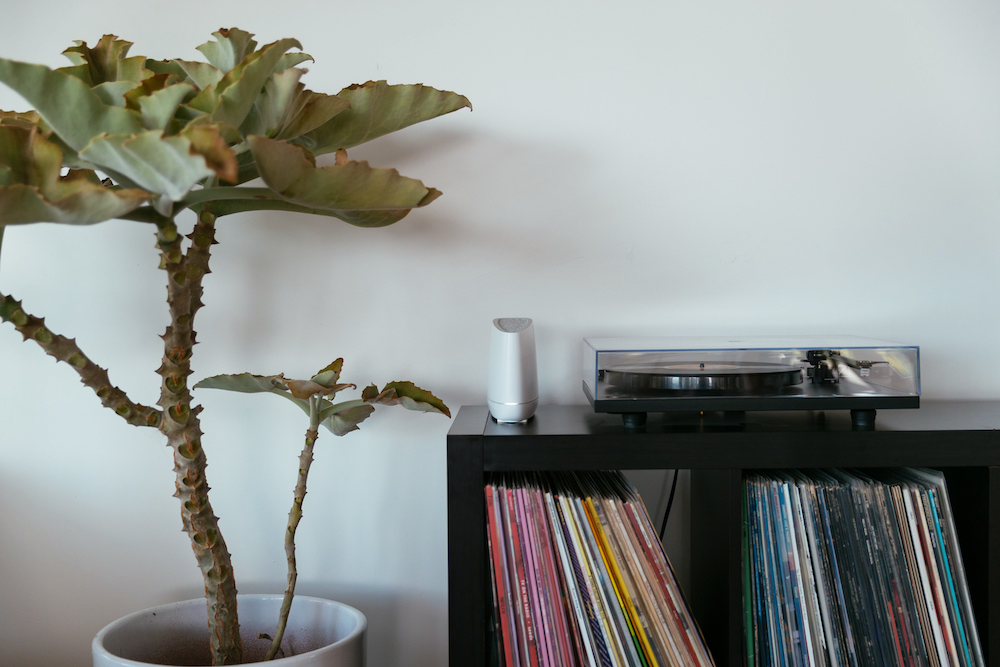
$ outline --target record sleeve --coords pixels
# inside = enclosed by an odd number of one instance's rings
[[[620,472],[584,473],[501,473],[488,475],[485,487],[487,544],[494,608],[492,618],[495,646],[489,660],[501,667],[714,667],[637,492]]]
[[[854,637],[860,658],[860,664],[885,664],[885,658],[881,654],[877,639],[881,632],[872,610],[869,595],[867,557],[862,558],[862,551],[866,549],[861,534],[860,518],[856,516],[855,505],[851,490],[839,471],[830,470],[832,484],[829,490],[831,515],[833,519],[834,537],[838,560],[842,567],[841,578],[848,596],[848,610],[852,615],[852,626],[855,630]]]
[[[755,654],[760,657],[760,664],[772,665],[769,641],[769,625],[768,616],[771,606],[768,599],[764,560],[762,554],[762,539],[759,524],[760,513],[756,481],[748,477],[745,482],[748,513],[748,524],[751,565],[751,583],[753,587],[752,601],[754,617],[753,635]]]
[[[573,519],[579,532],[579,539],[582,546],[581,551],[585,554],[586,566],[585,572],[590,579],[601,625],[613,662],[622,665],[627,664],[622,643],[621,631],[616,612],[616,605],[611,601],[615,596],[610,584],[601,556],[596,547],[588,518],[579,497],[575,497],[569,500],[573,514]]]
[[[800,560],[789,484],[780,478],[775,481],[775,490],[778,498],[779,513],[782,523],[782,531],[785,551],[784,558],[787,564],[795,614],[794,620],[796,625],[795,636],[798,646],[798,652],[803,666],[814,664],[815,658],[812,642],[812,636],[802,570],[802,564]]]
[[[956,531],[946,482],[943,474],[938,471],[912,468],[906,470],[911,474],[916,475],[926,480],[926,484],[936,489],[936,497],[939,501],[943,537],[954,569],[956,585],[962,616],[965,620],[965,628],[971,650],[970,664],[984,665],[985,661],[983,656],[974,613],[972,609],[967,580]]]
[[[795,648],[791,640],[792,602],[783,564],[780,536],[781,525],[778,519],[772,483],[765,477],[761,477],[760,491],[764,537],[764,544],[768,560],[771,599],[772,599],[774,630],[772,634],[772,646],[782,664],[794,664]]]
[[[614,550],[606,532],[599,510],[592,497],[588,495],[583,501],[583,507],[587,513],[596,546],[604,563],[617,603],[617,616],[620,626],[623,648],[630,664],[640,667],[646,662],[639,657],[643,650],[631,605],[617,561]]]
[[[582,491],[578,504],[580,510],[586,518],[589,526],[588,537],[592,552],[601,559],[600,568],[602,575],[607,577],[607,597],[623,653],[630,664],[634,664],[638,667],[643,663],[642,648],[630,619],[620,580],[616,575],[619,571],[612,555],[597,504],[598,500],[615,494],[614,488],[607,477],[598,477],[588,476],[579,480]]]
[[[689,611],[689,607],[681,592],[659,541],[655,535],[644,507],[639,503],[630,502],[623,503],[623,508],[630,521],[634,536],[646,556],[642,561],[643,566],[650,573],[648,579],[660,604],[665,604],[670,616],[678,630],[679,651],[684,664],[712,664],[699,629]]]
[[[496,587],[491,587],[491,602],[492,600],[490,627],[490,664],[495,667],[500,667],[506,664],[504,656],[503,641],[501,625],[501,615],[498,591]],[[495,580],[496,562],[490,557],[488,560],[490,580]],[[492,538],[487,532],[487,548],[492,553]]]
[[[507,577],[507,565],[505,555],[505,551],[502,547],[503,539],[499,529],[499,523],[501,517],[497,500],[495,487],[488,484],[485,488],[487,508],[487,522],[494,588],[497,600],[497,606],[500,618],[502,647],[501,656],[506,667],[514,667],[518,664],[512,643],[511,623],[512,610],[509,605],[511,593]]]
[[[572,664],[574,652],[569,639],[571,635],[566,616],[567,608],[563,582],[559,574],[557,563],[558,557],[553,540],[554,532],[540,487],[536,485],[529,490],[533,514],[536,518],[536,528],[541,546],[542,563],[549,608],[549,613],[552,620],[553,647],[556,664],[561,665]]]
[[[519,604],[518,608],[519,626],[521,641],[522,655],[526,657],[525,666],[539,667],[534,627],[528,590],[528,572],[520,537],[520,528],[517,521],[516,502],[513,489],[507,487],[505,491],[506,496],[508,521],[516,571],[517,588]]]
[[[941,667],[928,612],[927,604],[921,579],[912,537],[912,526],[907,514],[901,483],[898,479],[894,479],[890,485],[890,491],[894,510],[896,514],[898,524],[911,587],[914,595],[914,605],[930,667]]]
[[[543,585],[541,581],[536,550],[537,544],[533,530],[533,517],[525,511],[524,500],[525,491],[523,480],[514,491],[515,510],[518,524],[519,536],[524,554],[524,564],[528,593],[527,597],[530,608],[529,614],[533,628],[539,667],[552,667],[551,650],[549,646],[547,628],[551,626],[545,610]]]
[[[890,487],[881,481],[873,480],[873,492],[875,496],[875,505],[880,521],[879,526],[887,545],[886,553],[891,577],[890,584],[900,623],[905,639],[903,647],[904,663],[929,667],[928,652],[921,629],[915,591],[908,575],[908,568],[901,531],[893,506]]]
[[[865,667],[873,665],[982,667],[981,649],[971,608],[943,474],[933,471],[910,469],[878,469],[873,472],[833,470],[763,472],[744,474],[743,537],[744,616],[746,621],[747,664],[789,667],[826,664],[830,667]]]
[[[512,654],[517,665],[529,665],[527,654],[527,645],[522,608],[520,581],[517,568],[517,557],[515,553],[515,547],[513,521],[509,513],[509,506],[507,498],[508,488],[502,483],[495,487],[495,501],[499,508],[500,526],[503,532],[503,542],[502,547],[505,552],[505,560],[507,567],[507,585],[509,593],[507,606],[510,613],[509,620]]]
[[[804,599],[803,606],[807,610],[806,615],[809,620],[809,627],[813,664],[819,667],[827,667],[826,637],[820,611],[815,574],[817,567],[814,561],[813,546],[807,534],[806,519],[803,504],[803,491],[798,480],[791,475],[786,474],[793,515],[793,525],[796,530],[796,540],[799,556],[800,569]]]
[[[945,596],[946,583],[942,581],[942,565],[940,561],[939,546],[935,538],[930,507],[925,489],[915,484],[912,493],[916,512],[932,595],[934,600],[944,645],[952,664],[959,665],[960,661],[950,613]]]
[[[841,472],[844,480],[850,490],[851,499],[854,504],[854,520],[853,525],[859,542],[864,548],[861,560],[864,571],[867,596],[866,602],[874,617],[877,629],[874,641],[883,664],[890,665],[900,665],[902,661],[899,631],[892,613],[891,595],[887,587],[887,575],[882,545],[879,540],[876,527],[877,519],[873,513],[873,502],[870,485],[853,473]]]
[[[628,518],[623,515],[625,508],[619,503],[615,503],[612,507],[614,517],[620,533],[623,537],[622,544],[628,555],[627,562],[635,584],[639,605],[646,617],[650,619],[652,645],[658,656],[658,661],[663,665],[682,664],[679,632],[667,606],[658,596],[656,586],[651,580],[651,574],[648,570],[649,563],[645,554],[628,524]]]
[[[545,492],[545,498],[553,528],[554,541],[559,552],[563,578],[571,606],[567,618],[575,629],[574,639],[580,664],[595,667],[600,664],[591,635],[589,617],[585,609],[579,582],[576,575],[567,535],[568,531],[555,498],[551,492]]]
[[[574,571],[586,615],[595,652],[601,665],[609,666],[613,663],[599,616],[599,611],[595,602],[591,583],[586,570],[586,557],[581,550],[581,546],[569,503],[567,498],[559,495],[556,500],[563,525]]]
[[[933,562],[929,560],[924,527],[920,517],[921,508],[918,497],[918,490],[908,483],[903,490],[903,497],[911,532],[911,537],[914,547],[914,552],[919,570],[924,598],[933,634],[933,644],[937,651],[939,661],[942,666],[952,664],[938,606],[938,600],[934,590],[932,571],[934,567]]]
[[[669,664],[666,660],[655,635],[653,624],[658,615],[650,609],[645,597],[640,592],[641,584],[636,577],[636,572],[639,567],[634,550],[628,537],[625,533],[618,511],[621,500],[604,498],[601,502],[603,521],[607,528],[606,532],[617,562],[617,569],[621,577],[627,602],[627,608],[633,620],[642,656],[650,666]]]
[[[775,577],[775,573],[770,524],[767,519],[768,515],[765,486],[767,481],[759,475],[753,475],[750,479],[752,494],[752,506],[754,510],[758,558],[760,562],[758,570],[761,590],[759,596],[763,626],[767,629],[763,640],[764,656],[769,657],[768,664],[785,664],[785,659],[782,651],[781,628],[781,604]]]
[[[828,567],[827,576],[827,585],[831,608],[836,612],[831,614],[831,623],[835,630],[841,649],[840,658],[841,664],[856,667],[861,664],[855,647],[854,634],[852,627],[852,614],[848,611],[849,596],[841,574],[844,565],[839,559],[834,540],[838,530],[833,526],[836,513],[831,510],[832,499],[829,493],[833,479],[818,471],[813,471],[817,520],[817,531],[822,533],[821,537],[825,561]]]
[[[947,547],[944,540],[940,514],[937,507],[936,492],[933,488],[927,488],[926,493],[926,501],[929,506],[929,514],[933,519],[932,523],[934,531],[931,536],[939,548],[939,567],[943,573],[942,578],[943,590],[956,642],[956,649],[959,653],[964,665],[971,663],[970,650],[957,597],[953,570]]]
[[[816,606],[814,613],[818,620],[817,627],[822,630],[818,634],[824,663],[834,667],[841,667],[847,664],[845,654],[844,639],[840,626],[833,581],[830,571],[831,564],[828,552],[829,545],[825,544],[825,533],[818,507],[816,487],[815,481],[805,474],[793,471],[792,474],[796,477],[801,507],[801,517],[804,539],[810,550],[810,566]]]
[[[680,660],[676,642],[672,637],[677,637],[678,631],[668,609],[659,603],[643,566],[644,554],[631,532],[622,502],[615,502],[609,506],[609,512],[622,549],[625,554],[625,565],[633,583],[636,606],[642,618],[646,620],[647,636],[657,663],[664,665],[677,664]]]

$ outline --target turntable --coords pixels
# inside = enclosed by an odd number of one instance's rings
[[[642,426],[648,412],[709,411],[736,412],[763,410],[850,410],[855,430],[872,430],[877,409],[919,408],[919,348],[885,341],[849,336],[830,337],[650,338],[584,338],[584,391],[596,412],[619,413],[627,427]]]

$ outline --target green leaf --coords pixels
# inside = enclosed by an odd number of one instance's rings
[[[340,412],[343,412],[366,404],[365,400],[357,399],[350,400],[335,404],[326,403],[319,412],[319,417],[321,421],[326,419]]]
[[[347,87],[337,95],[349,101],[351,108],[306,134],[308,148],[316,155],[332,152],[340,148],[349,148],[417,123],[466,107],[472,108],[468,99],[458,94],[421,85],[388,85],[384,80]]]
[[[321,413],[322,425],[339,437],[360,428],[357,426],[374,412],[374,407],[362,401],[349,401],[324,409]]]
[[[277,72],[269,78],[240,130],[244,136],[258,135],[281,140],[293,139],[321,125],[350,106],[347,101],[337,96],[320,94],[309,90],[299,81],[305,70],[294,68],[289,68]]]
[[[247,393],[272,393],[277,392],[287,394],[287,390],[284,386],[284,375],[261,376],[248,373],[211,376],[203,379],[194,385],[194,389],[203,388],[208,388]]]
[[[224,72],[210,64],[197,61],[187,61],[179,59],[175,59],[174,61],[194,83],[200,89],[204,89],[216,84],[222,79]]]
[[[339,358],[316,373],[310,380],[324,386],[330,386],[338,381],[343,365],[343,358]]]
[[[365,228],[377,228],[387,226],[395,223],[402,219],[409,213],[409,209],[405,210],[392,210],[384,211],[380,210],[364,211],[339,211],[331,213],[336,217],[355,226]],[[434,197],[421,204],[423,206],[441,193],[433,189]]]
[[[218,173],[216,162],[197,152],[191,138],[184,135],[165,137],[159,129],[128,135],[102,135],[96,138],[80,153],[81,157],[95,164],[121,174],[144,189],[163,195],[171,201],[180,201],[195,184]],[[235,170],[235,155],[231,167]]]
[[[288,68],[297,66],[299,64],[308,60],[315,62],[313,57],[308,54],[301,52],[294,53],[287,53],[280,58],[274,70],[276,72],[280,72]]]
[[[291,392],[293,396],[299,399],[306,399],[315,396],[330,396],[348,388],[356,388],[356,385],[350,384],[341,384],[325,385],[319,384],[310,380],[285,380],[285,385]]]
[[[332,211],[306,207],[282,199],[268,188],[246,188],[220,187],[192,191],[184,200],[186,206],[197,212],[208,209],[218,218],[251,211],[273,210],[300,213],[312,216],[321,216],[334,217],[358,226],[369,228],[379,227],[394,223],[406,216],[409,210],[393,211]],[[240,180],[245,181],[243,176],[241,171]]]
[[[232,69],[256,48],[257,42],[253,40],[252,34],[234,27],[230,29],[222,29],[212,34],[217,37],[217,41],[210,41],[197,47],[199,51],[203,53],[212,65],[223,72],[227,72]]]
[[[141,112],[143,123],[147,130],[166,130],[178,107],[184,99],[195,91],[194,86],[184,83],[177,83],[152,92],[136,99]]]
[[[184,81],[187,75],[183,68],[175,61],[171,60],[164,60],[160,61],[147,59],[145,67],[154,74],[169,74],[168,85]]]
[[[36,109],[43,120],[67,145],[79,152],[98,134],[132,134],[143,130],[138,113],[126,109],[107,105],[84,83],[71,75],[51,70],[47,67],[0,58],[0,79],[23,97]]]
[[[276,129],[290,103],[305,87],[298,81],[305,71],[297,68],[288,68],[282,71],[276,72],[269,78],[240,127],[243,136],[256,135],[274,137]]]
[[[365,211],[357,213],[364,214],[372,214],[372,218],[376,224],[360,224],[369,220],[365,219],[356,222],[352,212],[330,211],[305,207],[284,200],[257,196],[244,198],[227,198],[216,200],[206,200],[190,205],[191,209],[197,212],[209,208],[216,217],[222,217],[252,211],[276,210],[337,218],[362,227],[376,227],[391,224],[405,216],[408,211],[391,211],[386,213],[395,216],[387,222],[373,219],[381,212],[375,211]]]
[[[194,389],[205,388],[219,389],[245,393],[272,393],[283,396],[297,405],[308,415],[310,414],[309,397],[318,394],[330,394],[353,385],[338,385],[334,387],[324,387],[308,381],[286,380],[283,375],[261,376],[245,373],[234,375],[218,375],[203,379],[194,385]],[[329,401],[320,400],[320,417],[326,427],[336,434],[341,435],[357,428],[356,424],[368,416],[374,409],[363,401],[349,401],[332,406]],[[307,391],[307,385],[314,385],[315,391]]]
[[[261,176],[268,187],[290,202],[314,209],[333,211],[404,211],[428,204],[441,194],[437,190],[426,188],[419,180],[403,177],[394,169],[371,168],[367,162],[350,161],[345,164],[317,168],[311,154],[299,146],[252,135],[248,140]],[[356,221],[345,218],[349,223]]]
[[[148,76],[149,71],[145,69],[145,56],[126,57],[133,43],[124,40],[120,40],[114,35],[104,35],[93,49],[88,48],[85,41],[76,41],[74,46],[67,49],[62,53],[77,67],[84,67],[88,70],[86,77],[80,76],[82,80],[94,86],[107,82],[126,81],[137,83]]]
[[[151,75],[122,95],[127,108],[135,110],[139,110],[138,100],[166,87],[168,81],[172,76],[168,73],[160,73]]]
[[[103,83],[93,87],[92,90],[100,99],[106,105],[124,108],[126,107],[126,101],[125,94],[139,86],[133,81],[112,81]]]
[[[231,375],[218,375],[205,378],[194,385],[194,389],[205,388],[218,389],[243,393],[272,393],[283,397],[294,403],[309,416],[310,412],[308,401],[298,399],[292,396],[284,384],[285,381],[283,375],[261,376],[248,373]]]
[[[334,95],[330,95],[304,90],[303,95],[305,102],[297,108],[294,114],[286,112],[280,124],[274,138],[281,140],[288,140],[296,138],[313,130],[337,115],[349,109],[349,103],[344,99]]]
[[[41,222],[52,222],[70,224],[91,224],[122,216],[136,209],[150,199],[150,195],[142,190],[114,188],[103,185],[92,170],[72,170],[61,176],[62,154],[58,146],[44,138],[36,128],[27,129],[21,126],[0,124],[0,226]]]
[[[401,405],[407,409],[419,411],[440,413],[450,417],[450,411],[444,403],[430,392],[420,388],[408,381],[388,382],[381,392],[375,393],[376,387],[372,384],[363,391],[362,397],[365,402],[389,405]]]
[[[236,156],[229,143],[239,139],[238,132],[233,128],[221,123],[191,123],[180,133],[181,137],[188,139],[191,143],[190,151],[202,156],[208,168],[212,170],[222,179],[231,183],[235,183],[238,177],[238,166]]]
[[[190,106],[198,110],[211,114],[214,121],[222,122],[239,127],[250,111],[269,77],[273,74],[278,63],[286,51],[293,47],[302,48],[296,39],[284,39],[265,46],[261,50],[249,54],[235,67],[228,71],[218,83],[204,89],[190,102]]]
[[[92,88],[95,84],[91,77],[91,73],[89,68],[86,64],[69,67],[56,68],[56,72],[64,73],[78,79],[85,84],[88,88]]]

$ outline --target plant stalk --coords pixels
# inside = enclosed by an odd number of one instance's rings
[[[76,341],[55,333],[46,327],[44,318],[39,318],[24,311],[21,302],[0,292],[0,320],[11,322],[22,335],[25,341],[32,339],[48,354],[58,361],[65,362],[77,372],[83,384],[95,392],[105,407],[109,408],[132,425],[159,427],[162,420],[161,410],[135,403],[119,388],[111,384],[107,370],[93,363],[77,346]]]
[[[181,501],[182,525],[189,538],[204,579],[208,612],[208,627],[213,665],[241,664],[243,652],[238,623],[236,593],[230,555],[218,526],[218,519],[209,501],[206,474],[207,460],[201,444],[200,406],[191,407],[192,399],[187,381],[191,373],[192,348],[195,343],[194,318],[201,305],[202,279],[209,271],[210,246],[214,243],[215,216],[210,211],[202,211],[190,237],[191,244],[186,254],[181,252],[181,239],[172,220],[158,224],[157,245],[161,252],[161,266],[168,276],[168,302],[172,321],[163,336],[164,350],[163,363],[157,372],[162,376],[160,406],[164,409],[161,429],[174,453],[176,480],[176,496]]]
[[[313,451],[318,435],[320,399],[317,395],[309,398],[310,416],[310,425],[305,435],[305,444],[299,458],[299,469],[293,502],[289,515],[285,538],[285,549],[288,565],[287,586],[280,611],[278,622],[270,649],[264,659],[272,661],[279,651],[293,599],[297,578],[295,551],[295,533],[302,516],[302,508],[306,492],[307,478],[313,459]]]

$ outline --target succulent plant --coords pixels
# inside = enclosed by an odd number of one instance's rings
[[[273,393],[292,401],[309,416],[309,426],[305,435],[305,442],[299,461],[298,477],[285,537],[285,547],[287,563],[287,585],[276,628],[266,659],[274,658],[279,650],[295,590],[297,579],[295,548],[295,534],[300,520],[315,446],[319,433],[318,429],[321,424],[336,435],[341,436],[358,429],[358,425],[373,413],[376,405],[401,405],[408,409],[443,414],[450,417],[450,411],[440,399],[410,382],[389,382],[381,391],[373,384],[363,390],[360,398],[334,403],[329,399],[345,389],[356,389],[356,385],[339,382],[344,359],[339,358],[307,380],[288,380],[283,375],[261,376],[249,374],[211,376],[197,383],[194,388],[212,388],[245,393]]]
[[[119,218],[152,225],[167,285],[170,323],[165,332],[159,407],[140,405],[110,381],[107,371],[87,357],[74,340],[52,331],[16,299],[0,291],[0,317],[59,361],[66,362],[108,407],[132,425],[160,429],[174,453],[176,484],[183,522],[204,578],[213,664],[238,664],[242,657],[231,559],[209,500],[199,414],[188,387],[195,327],[218,218],[251,210],[281,210],[333,217],[360,227],[380,227],[400,221],[411,209],[429,204],[441,193],[395,171],[348,159],[347,150],[375,138],[470,105],[466,97],[420,85],[388,85],[385,80],[350,86],[333,95],[306,90],[300,65],[310,59],[296,39],[284,39],[259,47],[250,33],[234,28],[214,32],[215,39],[197,47],[208,62],[128,56],[132,43],[105,34],[92,49],[83,41],[63,52],[73,64],[58,69],[0,58],[0,79],[36,108],[24,113],[0,111],[0,245],[6,226],[44,222],[83,225]],[[368,388],[358,400],[340,408],[321,397],[333,391],[340,368],[338,361],[304,384],[245,375],[204,381],[203,386],[266,381],[270,390],[317,407],[319,420],[340,435],[369,415],[375,404],[387,402],[449,414],[441,401],[408,383],[393,383],[380,393]],[[186,208],[197,214],[186,243],[175,219]],[[333,164],[317,166],[316,156],[333,153]]]

